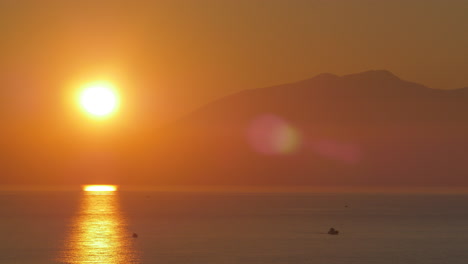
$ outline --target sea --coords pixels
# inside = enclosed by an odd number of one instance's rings
[[[82,264],[143,263],[168,264],[288,264],[298,263],[337,264],[392,264],[397,263],[420,264],[468,264],[468,195],[461,193],[354,193],[246,191],[119,191],[111,193],[85,192],[78,190],[1,190],[0,195],[0,264],[78,263]],[[326,234],[331,227],[339,231],[338,235]]]

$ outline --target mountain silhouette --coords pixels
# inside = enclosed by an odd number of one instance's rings
[[[151,151],[145,150],[140,153],[144,172],[153,183],[191,185],[281,185],[398,186],[450,186],[468,185],[468,88],[452,90],[439,90],[402,80],[388,71],[379,70],[341,76],[330,74],[321,74],[313,78],[293,83],[243,91],[212,102],[182,118],[159,132],[156,140],[147,146]]]

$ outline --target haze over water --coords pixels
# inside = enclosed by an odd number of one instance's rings
[[[468,196],[457,194],[345,194],[273,192],[140,192],[121,191],[111,195],[92,195],[71,191],[1,191],[0,196],[0,231],[3,237],[0,241],[0,263],[229,263],[361,263],[466,263],[466,253],[468,229]],[[339,236],[330,236],[325,233],[331,226],[341,231]],[[139,238],[132,238],[132,232],[139,233]]]

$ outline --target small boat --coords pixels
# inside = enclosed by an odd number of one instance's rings
[[[138,234],[137,233],[133,233],[132,237],[134,238],[138,238]]]
[[[339,233],[339,231],[334,229],[335,228],[330,228],[328,232],[329,235],[338,235]]]

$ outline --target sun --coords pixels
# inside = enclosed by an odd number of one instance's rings
[[[115,185],[85,185],[84,187],[83,185],[83,190],[87,192],[113,192],[117,191],[117,186]]]
[[[97,117],[105,117],[115,112],[118,106],[119,100],[118,95],[115,88],[111,83],[107,82],[98,82],[86,85],[82,90],[79,96],[79,103],[84,110],[91,115]]]

